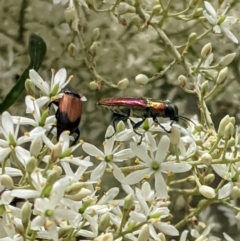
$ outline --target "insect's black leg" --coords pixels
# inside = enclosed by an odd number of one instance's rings
[[[144,121],[145,121],[146,117],[145,117],[140,121],[138,122],[133,125],[133,129],[136,134],[140,136],[140,140],[137,145],[140,145],[142,141],[143,137],[143,135],[136,131],[137,128],[141,126]]]
[[[160,124],[156,117],[152,117],[153,121],[161,127],[165,132],[170,133],[171,133],[171,130],[166,130],[165,127]],[[173,122],[170,124],[172,127]]]
[[[127,115],[114,114],[114,117],[112,121],[113,126],[114,130],[114,133],[112,135],[105,137],[105,139],[109,139],[113,137],[115,135],[116,131],[116,122],[123,121],[125,121],[130,117]]]
[[[71,146],[75,145],[78,140],[80,136],[80,132],[78,128],[74,133],[78,134],[77,135],[74,140]]]

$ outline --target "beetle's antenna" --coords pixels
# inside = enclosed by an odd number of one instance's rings
[[[189,120],[193,125],[194,123],[194,127],[196,125],[192,120],[186,117],[182,116],[178,116],[178,118],[182,120],[186,123],[187,123],[187,125]]]

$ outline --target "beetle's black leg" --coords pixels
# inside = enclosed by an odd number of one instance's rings
[[[126,121],[129,117],[128,115],[124,116],[126,115],[114,114],[114,117],[112,121],[113,126],[114,130],[114,133],[112,135],[105,137],[105,139],[109,139],[113,137],[115,135],[116,131],[116,122],[122,121]]]
[[[144,121],[145,121],[146,117],[145,117],[140,121],[138,122],[133,125],[133,129],[136,134],[140,136],[140,140],[137,145],[140,145],[142,141],[143,137],[143,135],[136,131],[137,128],[141,126]]]
[[[166,130],[165,127],[160,124],[156,117],[152,117],[153,121],[161,127],[165,132],[170,133],[171,133],[171,130]],[[170,124],[172,127],[173,122]]]
[[[74,140],[71,146],[75,145],[77,142],[80,136],[80,132],[78,128],[76,131],[73,132],[77,134],[77,135]]]

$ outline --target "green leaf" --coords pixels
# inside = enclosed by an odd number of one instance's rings
[[[28,77],[29,79],[29,70],[32,69],[38,71],[42,63],[44,57],[46,53],[46,45],[43,39],[35,34],[31,34],[29,38],[28,51],[30,58],[30,63],[29,65],[19,78],[17,82],[6,96],[0,105],[0,113],[1,113],[8,109],[19,97],[24,91],[25,87],[25,82]]]

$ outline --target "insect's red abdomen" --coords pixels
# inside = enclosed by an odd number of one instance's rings
[[[147,99],[143,98],[132,98],[128,97],[130,98],[115,98],[103,99],[98,102],[98,105],[115,106],[124,106],[142,108],[146,108],[147,106]]]

